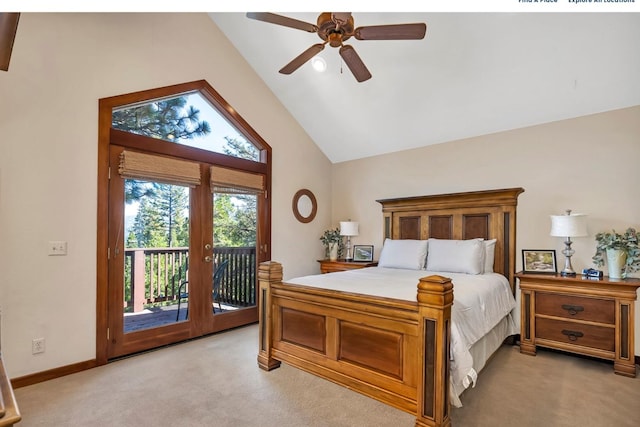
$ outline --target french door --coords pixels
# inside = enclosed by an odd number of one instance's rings
[[[205,79],[99,99],[98,130],[98,174],[96,285],[96,360],[99,365],[106,364],[110,359],[258,321],[256,288],[257,264],[270,259],[270,217],[271,147]]]
[[[189,161],[201,178],[198,183],[167,183],[164,179],[156,180],[153,161],[142,178],[123,176],[121,172],[123,156],[133,154],[129,149],[112,144],[110,152],[109,209],[108,334],[107,357],[111,359],[257,321],[255,282],[258,243],[256,238],[240,247],[225,243],[224,224],[216,224],[214,207],[245,203],[241,208],[250,210],[245,216],[255,230],[259,197],[250,195],[248,204],[236,198],[220,201],[226,194],[218,194],[211,178],[212,164]],[[238,232],[232,227],[227,233]]]

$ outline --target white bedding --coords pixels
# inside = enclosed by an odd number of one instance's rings
[[[515,308],[516,304],[508,280],[502,275],[495,273],[473,275],[458,273],[375,267],[294,278],[286,281],[288,283],[368,295],[405,300],[416,302],[417,286],[420,278],[435,274],[450,278],[454,285],[454,303],[452,307],[451,340],[451,395],[453,406],[462,406],[458,396],[467,386],[474,385],[477,374],[474,368],[474,360],[469,350],[473,345],[490,331]],[[510,328],[515,334],[515,325],[509,315]]]

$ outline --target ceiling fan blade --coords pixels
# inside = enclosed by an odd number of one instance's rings
[[[18,24],[20,13],[0,13],[0,70],[8,71],[9,64]]]
[[[248,18],[284,26],[309,32],[314,33],[318,31],[318,26],[302,21],[280,15],[271,13],[263,12],[249,12],[245,14]]]
[[[381,25],[379,26],[368,26],[356,28],[354,35],[357,40],[400,40],[423,39],[426,32],[426,23],[415,23],[413,24]]]
[[[290,74],[292,73],[305,63],[324,49],[324,43],[318,43],[320,44],[315,44],[306,50],[301,54],[295,58],[289,63],[282,68],[279,72],[283,74]]]
[[[367,80],[371,78],[372,76],[367,68],[353,47],[349,45],[344,45],[340,48],[339,52],[341,56],[355,77],[358,82],[362,82]]]

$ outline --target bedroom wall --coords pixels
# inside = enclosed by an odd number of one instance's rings
[[[595,252],[595,233],[612,229],[622,231],[630,226],[640,229],[640,200],[638,189],[640,181],[640,105],[629,108],[477,137],[401,152],[341,163],[333,165],[333,220],[337,221],[349,218],[360,222],[360,235],[354,239],[354,244],[374,244],[377,259],[383,242],[381,208],[376,199],[517,187],[526,189],[518,198],[517,239],[517,270],[522,268],[521,249],[555,249],[559,268],[564,264],[563,239],[549,236],[551,214],[563,214],[565,209],[588,215],[589,237],[574,238],[572,264],[576,272],[592,265],[591,258]],[[636,304],[635,342],[640,344],[640,306]],[[640,345],[636,345],[635,353],[640,356]]]
[[[273,182],[272,257],[289,267],[284,272],[288,277],[318,270],[316,259],[323,254],[318,238],[330,224],[331,181],[325,178],[331,174],[331,164],[205,14],[53,14],[25,13],[21,16],[9,72],[0,72],[0,270],[0,306],[2,310],[2,352],[10,377],[14,378],[95,358],[96,280],[97,119],[98,99],[173,84],[206,79],[273,148]],[[311,224],[300,224],[291,213],[291,199],[299,188],[311,188],[319,202],[318,216]],[[67,240],[68,257],[47,257],[47,243],[51,240]],[[46,338],[46,353],[31,355],[31,339]]]

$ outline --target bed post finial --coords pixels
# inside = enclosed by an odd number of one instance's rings
[[[258,269],[259,291],[258,299],[259,315],[259,351],[257,359],[260,368],[269,371],[279,367],[281,362],[272,357],[272,338],[273,328],[271,316],[273,314],[267,308],[271,306],[271,285],[275,283],[281,283],[283,277],[281,264],[274,261],[268,261],[260,264]]]
[[[450,413],[449,382],[450,365],[449,354],[450,337],[451,309],[453,302],[453,286],[451,279],[436,275],[422,278],[418,284],[417,298],[421,325],[420,334],[422,342],[420,356],[422,368],[419,373],[417,396],[417,410],[416,427],[447,427],[451,426]]]

